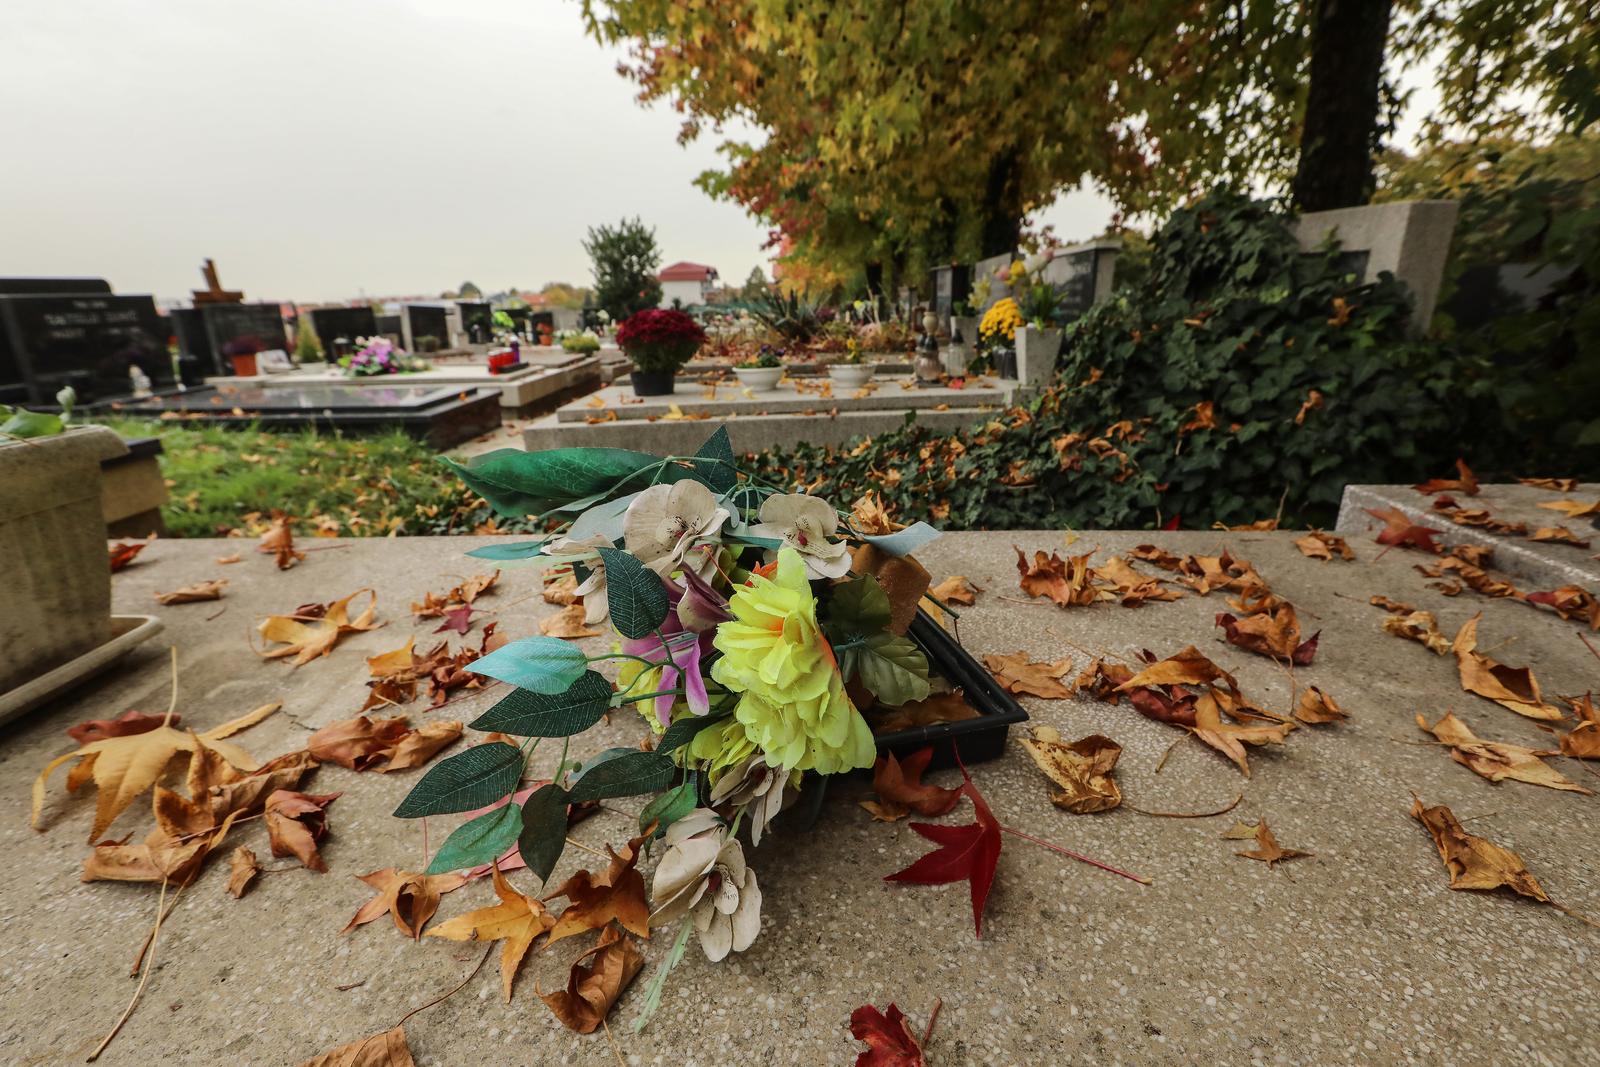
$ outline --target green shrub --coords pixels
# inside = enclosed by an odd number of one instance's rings
[[[562,338],[560,343],[565,352],[579,354],[590,354],[598,351],[601,346],[599,339],[592,334],[584,333],[574,333]]]
[[[1449,464],[1485,393],[1475,366],[1404,333],[1410,298],[1390,276],[1360,287],[1340,271],[1334,251],[1303,256],[1280,216],[1265,204],[1222,192],[1175,213],[1155,238],[1144,276],[1067,328],[1057,382],[1026,408],[1015,408],[957,435],[936,434],[914,424],[853,446],[772,451],[754,458],[763,475],[843,501],[877,489],[901,519],[928,518],[948,528],[1151,527],[1178,516],[1185,527],[1244,523],[1282,513],[1285,523],[1331,523],[1345,483],[1410,481]]]

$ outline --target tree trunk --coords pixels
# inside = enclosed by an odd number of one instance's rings
[[[1020,238],[1021,222],[1018,205],[1020,200],[1018,186],[1020,178],[1018,157],[1013,150],[998,156],[991,164],[986,185],[983,220],[980,235],[981,259],[1016,250]]]
[[[1356,206],[1369,202],[1374,189],[1373,157],[1378,146],[1378,97],[1392,0],[1312,0],[1310,77],[1298,166],[1291,191],[1296,209],[1306,212]]]

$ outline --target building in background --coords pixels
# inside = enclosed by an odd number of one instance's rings
[[[690,262],[676,262],[662,269],[658,275],[662,292],[660,307],[669,308],[677,304],[686,307],[707,304],[712,290],[718,285],[718,275],[715,268]]]

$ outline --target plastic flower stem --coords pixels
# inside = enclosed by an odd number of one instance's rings
[[[681,675],[684,673],[677,663],[672,653],[671,643],[658,626],[653,632],[661,644],[662,650],[667,658],[666,662]]]
[[[553,781],[559,786],[561,782],[564,778],[569,746],[571,738],[570,735],[563,739],[563,747],[559,762],[554,775]]]
[[[663,666],[664,662],[649,659],[645,657],[622,652],[613,652],[604,654],[586,657],[587,662],[598,662],[613,659],[631,659],[653,668]]]

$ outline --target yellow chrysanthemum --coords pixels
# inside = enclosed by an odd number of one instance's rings
[[[818,697],[775,705],[754,692],[744,693],[736,709],[735,718],[771,763],[785,770],[814,770],[822,774],[834,774],[873,765],[876,756],[875,743],[869,727],[844,692],[838,672],[830,671],[830,682]]]
[[[702,729],[687,746],[688,755],[694,760],[704,765],[709,781],[714,786],[727,769],[739,765],[756,751],[756,744],[749,736],[742,723],[735,719],[730,719],[722,725]]]
[[[998,301],[985,312],[979,327],[980,333],[985,339],[992,340],[1002,338],[1007,341],[1013,341],[1016,328],[1026,323],[1014,298],[1007,297]]]

